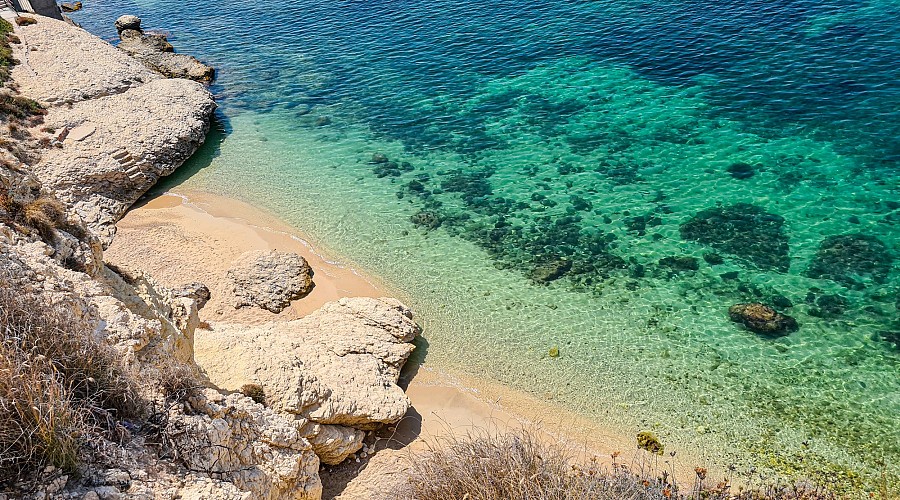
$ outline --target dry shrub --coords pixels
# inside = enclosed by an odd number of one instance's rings
[[[64,230],[80,241],[85,241],[89,235],[82,226],[70,223],[67,218],[65,205],[57,199],[46,195],[42,195],[30,202],[24,204],[14,199],[9,189],[0,182],[0,222],[5,223],[22,233],[27,234],[34,232],[40,235],[43,241],[52,244],[55,230]]]
[[[23,16],[17,16],[15,19],[16,24],[20,26],[26,26],[30,25],[37,24],[37,20],[35,18]]]
[[[169,402],[180,402],[196,395],[199,389],[205,386],[198,382],[196,375],[190,366],[184,363],[173,361],[169,363],[161,364],[155,376],[155,381],[156,387],[151,388]]]
[[[441,439],[430,450],[426,457],[418,457],[411,462],[410,494],[417,500],[441,500],[451,498],[477,500],[521,499],[561,500],[566,499],[617,499],[671,498],[674,490],[666,481],[657,479],[648,480],[630,472],[624,467],[617,466],[610,470],[602,470],[595,462],[586,468],[575,467],[564,449],[543,443],[526,429],[504,433],[480,431],[461,437],[453,436]]]
[[[20,96],[7,93],[0,95],[0,113],[8,118],[25,119],[34,116],[41,116],[46,115],[47,111],[44,107],[34,100]],[[16,135],[20,138],[24,137],[15,123],[11,122],[8,126],[11,134]]]
[[[62,203],[55,199],[47,197],[40,197],[27,204],[22,208],[22,220],[26,226],[34,229],[40,234],[44,241],[48,241],[52,240],[53,234],[56,229],[64,228],[66,225],[65,207]]]
[[[255,402],[262,405],[266,405],[266,399],[264,389],[261,385],[257,384],[245,384],[240,388],[240,392],[244,395],[251,398]]]
[[[0,483],[28,480],[49,464],[71,474],[81,460],[92,460],[98,442],[122,436],[121,419],[139,415],[144,407],[136,392],[137,384],[121,365],[119,356],[110,346],[94,338],[92,330],[77,320],[65,304],[50,304],[38,296],[18,293],[11,288],[9,277],[0,273],[0,330],[4,331],[0,346]]]
[[[425,455],[410,455],[406,490],[397,493],[397,497],[425,500],[463,499],[472,500],[496,500],[519,499],[542,500],[638,500],[699,499],[722,500],[760,500],[764,499],[821,500],[837,498],[825,490],[801,483],[795,484],[774,483],[752,488],[733,488],[728,478],[713,484],[705,468],[697,467],[694,483],[681,489],[669,473],[658,468],[655,454],[639,451],[647,459],[627,465],[616,462],[617,453],[613,454],[613,464],[608,467],[600,466],[595,458],[585,465],[578,465],[563,448],[543,443],[530,431],[524,429],[502,433],[478,430],[461,437],[451,435],[431,443]]]

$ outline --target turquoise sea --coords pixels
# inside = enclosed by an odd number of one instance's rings
[[[420,356],[432,365],[501,382],[628,432],[654,430],[670,449],[701,450],[709,462],[796,479],[806,477],[844,492],[900,483],[900,12],[899,0],[593,0],[462,0],[207,2],[93,0],[72,17],[93,33],[114,40],[113,19],[124,13],[140,15],[146,28],[165,28],[174,46],[219,68],[214,90],[221,105],[215,128],[203,150],[165,186],[180,185],[240,198],[275,211],[304,232],[393,284],[426,328]],[[728,319],[731,304],[762,301],[795,318],[800,328],[786,335],[759,335]]]

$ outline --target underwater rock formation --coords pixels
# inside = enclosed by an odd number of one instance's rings
[[[676,274],[682,272],[696,271],[699,270],[699,262],[696,258],[688,256],[671,256],[660,259],[658,263],[661,268],[665,268],[670,274]]]
[[[432,230],[438,228],[442,223],[442,217],[437,212],[425,210],[423,210],[414,214],[410,217],[410,221],[415,225],[427,229]]]
[[[538,284],[545,284],[560,278],[564,276],[572,267],[572,263],[565,259],[558,259],[536,266],[533,270],[530,276],[533,281]]]
[[[733,305],[729,309],[729,316],[732,321],[741,323],[748,329],[756,333],[772,336],[783,336],[798,330],[799,326],[794,318],[780,313],[770,307],[760,303],[746,303]]]
[[[730,165],[727,169],[728,172],[733,178],[742,180],[752,178],[755,174],[755,170],[753,166],[749,164],[741,162]]]
[[[810,309],[808,313],[812,316],[826,318],[842,315],[850,306],[849,302],[845,297],[835,294],[823,295],[818,297],[815,302],[816,307]]]
[[[790,264],[788,238],[784,231],[784,220],[781,216],[769,213],[759,206],[745,203],[740,203],[731,206],[710,208],[701,211],[682,225],[680,229],[681,237],[686,240],[695,241],[708,245],[719,251],[733,255],[760,269],[788,272]]]
[[[860,289],[865,286],[863,282],[868,279],[880,284],[885,283],[892,266],[893,258],[887,246],[876,237],[858,233],[828,236],[821,244],[806,273],[808,277],[816,279],[828,278],[852,289]]]

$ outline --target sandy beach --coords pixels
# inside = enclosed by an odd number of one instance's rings
[[[141,202],[119,222],[116,238],[104,255],[108,263],[127,267],[139,262],[141,268],[169,287],[200,280],[213,292],[210,302],[200,311],[201,320],[214,325],[216,321],[256,324],[268,321],[286,321],[302,317],[327,302],[344,297],[397,295],[384,283],[345,260],[312,245],[311,239],[267,212],[240,201],[197,191],[166,193]],[[602,427],[574,413],[499,384],[430,366],[426,358],[422,363],[409,362],[400,379],[414,407],[399,425],[378,434],[382,450],[361,463],[353,461],[322,471],[327,497],[366,498],[397,475],[384,474],[385,470],[397,470],[410,452],[421,450],[450,435],[462,435],[478,429],[504,430],[524,427],[538,430],[543,439],[565,448],[572,456],[586,459],[592,456],[610,464],[613,452],[621,453],[618,462],[637,465],[650,457],[636,449],[635,437],[622,431]],[[234,309],[225,274],[232,261],[245,251],[271,249],[294,252],[303,256],[314,270],[314,290],[278,314],[255,308]],[[692,482],[694,466],[710,466],[701,458],[681,456],[671,464],[661,457],[657,466],[674,471],[681,482]],[[203,329],[197,330],[196,349],[200,358],[209,347],[203,341]]]

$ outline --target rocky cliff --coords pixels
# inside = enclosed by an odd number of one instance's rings
[[[209,295],[199,283],[172,291],[135,268],[106,266],[102,250],[114,238],[116,220],[159,179],[178,168],[203,142],[215,104],[207,89],[194,81],[164,78],[116,48],[74,26],[39,16],[36,24],[20,27],[9,38],[16,63],[3,98],[25,111],[4,110],[0,170],[0,292],[56,311],[92,342],[111,348],[117,357],[115,371],[127,377],[139,407],[128,418],[97,403],[82,414],[104,429],[78,445],[78,461],[37,460],[39,468],[0,489],[38,498],[320,499],[319,462],[338,463],[360,448],[366,431],[401,419],[410,404],[396,382],[419,331],[409,310],[393,299],[344,299],[300,320],[275,322],[250,327],[237,324],[204,325],[203,343],[195,343],[199,312]],[[22,457],[0,456],[0,468],[24,463]],[[0,315],[7,329],[20,319],[8,312]],[[18,348],[5,337],[0,358]],[[4,386],[0,379],[0,412],[5,406]],[[88,385],[101,383],[89,376],[84,379]],[[86,396],[75,390],[75,404]]]

